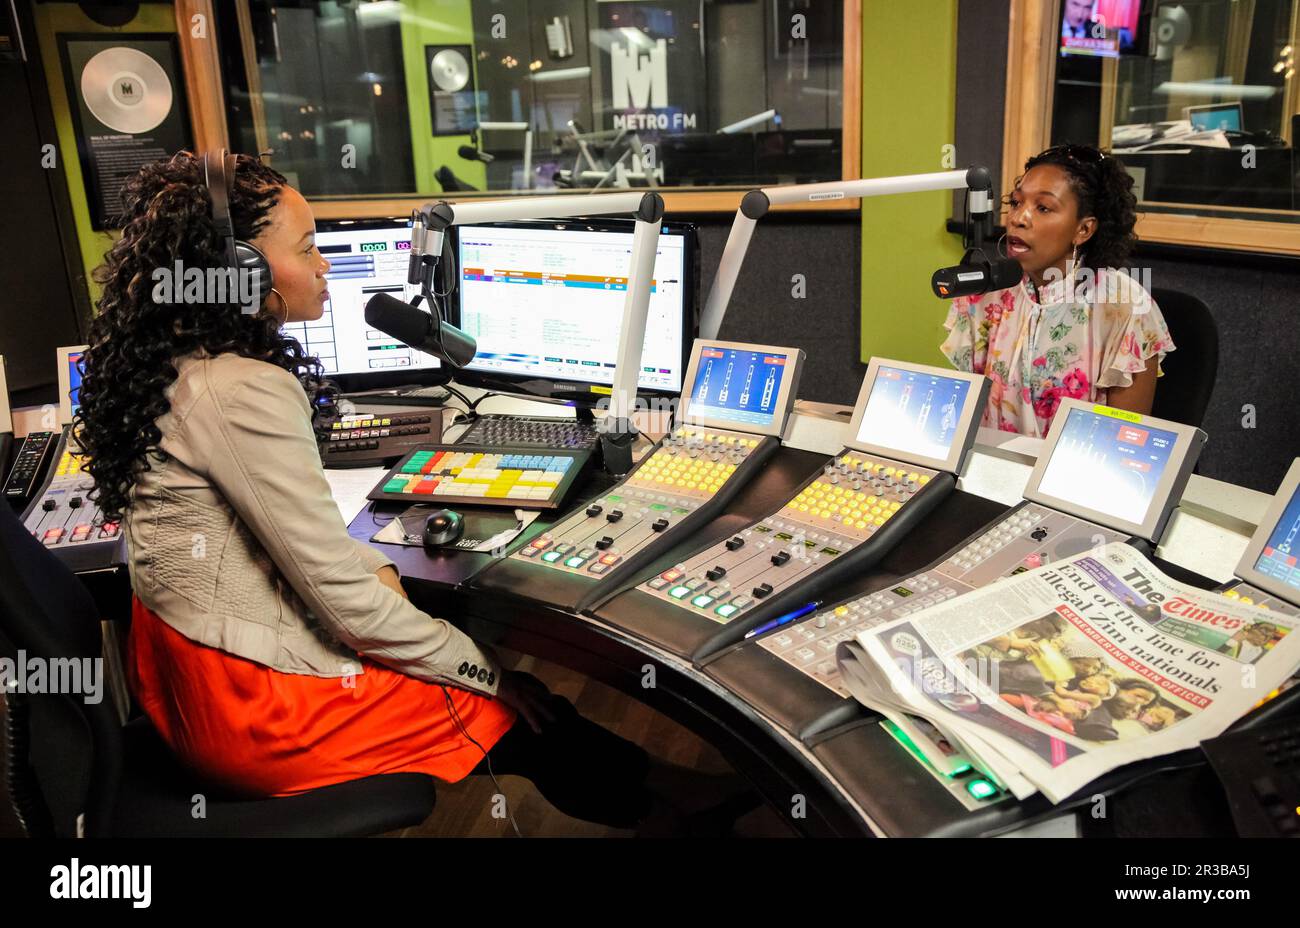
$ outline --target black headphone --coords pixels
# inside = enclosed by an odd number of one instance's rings
[[[215,153],[209,151],[204,154],[204,179],[211,195],[213,219],[219,234],[224,241],[228,266],[236,271],[250,274],[253,282],[254,311],[260,308],[273,289],[274,281],[271,267],[263,251],[250,243],[236,239],[229,208],[229,194],[236,167],[236,158],[224,148]]]

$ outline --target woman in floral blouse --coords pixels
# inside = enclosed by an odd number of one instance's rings
[[[954,300],[945,324],[949,333],[941,348],[956,368],[985,374],[993,382],[982,425],[1038,437],[1045,435],[1062,398],[1080,398],[1142,413],[1150,412],[1162,359],[1174,346],[1160,311],[1140,282],[1119,269],[1134,245],[1135,204],[1132,179],[1115,159],[1089,146],[1061,145],[1031,158],[1008,201],[1006,254],[1020,263],[1026,275],[1017,287]]]

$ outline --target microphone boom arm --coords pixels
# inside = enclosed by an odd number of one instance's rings
[[[992,228],[992,185],[990,172],[985,167],[973,166],[964,170],[775,187],[752,190],[744,196],[735,217],[701,318],[700,337],[711,339],[717,338],[756,224],[773,206],[804,202],[851,199],[906,193],[967,189],[967,205],[977,246]]]
[[[656,192],[627,192],[619,193],[548,196],[527,196],[481,202],[452,203],[445,200],[427,203],[413,212],[411,275],[427,297],[432,291],[432,283],[446,231],[453,225],[628,213],[635,219],[632,248],[615,369],[606,419],[608,425],[602,437],[607,468],[621,474],[631,467],[630,446],[636,431],[631,423],[635,407],[659,235],[664,213],[664,199]],[[422,235],[418,253],[415,236]],[[617,451],[609,446],[610,442],[620,445]]]

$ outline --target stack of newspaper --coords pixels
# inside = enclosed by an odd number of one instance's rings
[[[964,757],[1019,799],[1039,790],[1058,803],[1106,772],[1136,760],[1176,752],[1216,736],[1278,688],[1300,667],[1300,636],[1291,633],[1299,620],[1173,581],[1132,546],[1115,543],[1025,572],[868,631],[839,647],[838,659],[845,683],[858,700],[892,720],[940,770]]]

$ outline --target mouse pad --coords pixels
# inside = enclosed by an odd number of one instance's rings
[[[512,511],[497,511],[455,510],[461,515],[464,525],[462,537],[455,542],[444,547],[456,549],[489,552],[507,545],[522,532],[540,515],[540,511],[516,509]],[[428,516],[445,507],[429,504],[415,504],[402,511],[370,539],[374,542],[423,547],[421,536],[424,523]]]

